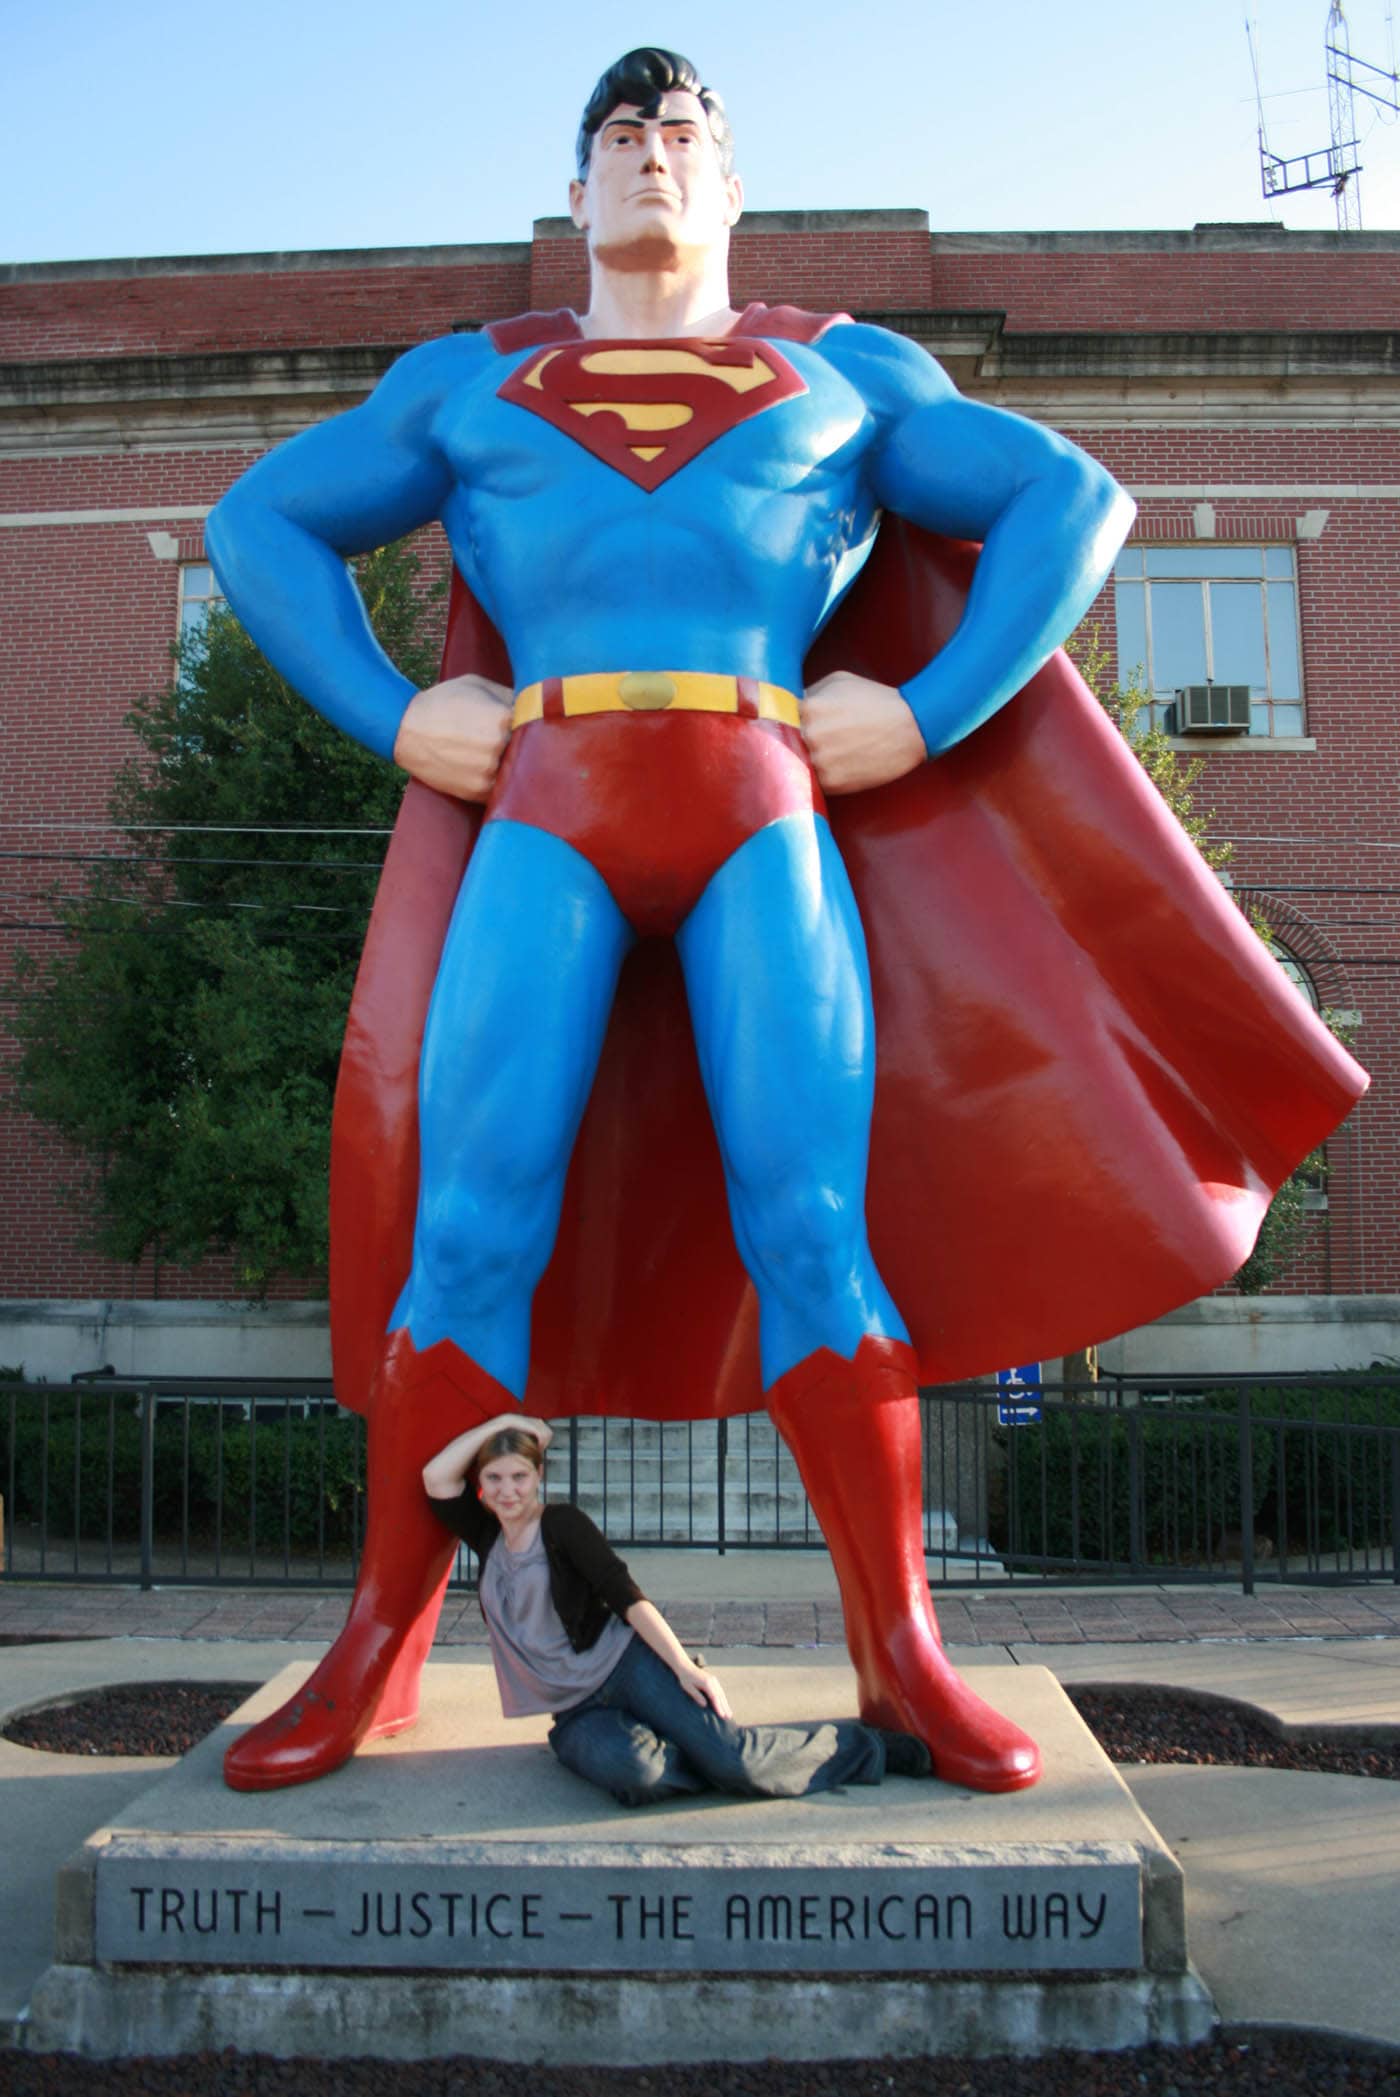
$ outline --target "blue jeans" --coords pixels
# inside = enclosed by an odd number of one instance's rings
[[[879,1784],[885,1772],[885,1748],[875,1731],[855,1721],[744,1727],[691,1700],[670,1668],[635,1636],[607,1680],[583,1701],[558,1715],[548,1742],[563,1764],[628,1805],[640,1805],[683,1794],[714,1790],[749,1796],[795,1797],[851,1783]]]

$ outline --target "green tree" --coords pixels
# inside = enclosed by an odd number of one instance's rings
[[[233,1254],[241,1286],[259,1294],[275,1272],[312,1276],[324,1271],[330,1112],[340,1041],[375,883],[402,790],[403,776],[329,726],[272,670],[228,610],[214,609],[202,630],[179,644],[171,686],[140,701],[128,718],[140,748],[115,779],[108,810],[122,844],[87,867],[78,887],[51,900],[66,936],[46,958],[20,957],[18,1102],[72,1145],[78,1162],[64,1195],[89,1219],[89,1243],[116,1258],[193,1265],[213,1253]],[[356,573],[376,633],[405,674],[421,687],[435,678],[442,588],[421,590],[419,558],[403,543],[358,561]]]
[[[1197,755],[1183,760],[1164,730],[1152,722],[1148,706],[1150,696],[1135,668],[1126,686],[1119,683],[1097,622],[1081,629],[1070,641],[1068,652],[1091,692],[1127,741],[1155,788],[1212,870],[1221,873],[1233,857],[1233,844],[1210,836],[1215,811],[1198,807],[1198,793],[1205,760]],[[1256,930],[1264,929],[1253,918]]]
[[[1215,811],[1199,807],[1198,792],[1205,762],[1199,755],[1183,759],[1164,730],[1152,722],[1140,669],[1135,668],[1125,686],[1116,676],[1097,622],[1074,635],[1068,651],[1094,696],[1128,742],[1156,789],[1212,870],[1222,872],[1234,855],[1232,842],[1211,836]],[[1301,1163],[1279,1189],[1264,1218],[1254,1248],[1233,1279],[1242,1294],[1256,1294],[1283,1276],[1301,1245],[1307,1222],[1306,1194],[1327,1173],[1323,1153],[1319,1150]],[[1269,944],[1272,930],[1256,906],[1244,912],[1254,931]]]

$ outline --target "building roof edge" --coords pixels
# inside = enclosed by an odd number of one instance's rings
[[[482,264],[529,263],[530,242],[515,242],[407,247],[259,252],[186,256],[111,258],[36,263],[0,264],[0,285],[53,281],[233,274],[269,274],[320,271],[436,267],[469,267]]]

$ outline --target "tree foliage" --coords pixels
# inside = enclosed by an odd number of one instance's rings
[[[127,718],[140,748],[117,774],[108,808],[119,843],[85,869],[78,887],[51,899],[65,936],[45,958],[20,957],[18,1102],[71,1143],[80,1159],[66,1197],[86,1214],[94,1248],[132,1263],[146,1255],[188,1267],[215,1253],[233,1254],[241,1286],[258,1294],[275,1272],[313,1276],[325,1268],[330,1111],[341,1036],[375,883],[402,789],[402,775],[325,723],[271,668],[227,609],[215,608],[202,630],[179,644],[171,686],[140,701]],[[436,677],[435,595],[418,590],[419,559],[401,544],[357,562],[357,577],[376,632],[402,671],[421,687]]]
[[[1151,721],[1148,705],[1150,696],[1135,670],[1126,686],[1118,683],[1099,625],[1093,624],[1073,636],[1068,652],[1094,696],[1127,741],[1158,793],[1212,870],[1220,874],[1233,857],[1233,844],[1211,836],[1215,812],[1198,807],[1198,791],[1206,762],[1199,755],[1183,760],[1162,728]]]

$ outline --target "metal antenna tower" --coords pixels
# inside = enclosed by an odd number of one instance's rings
[[[1329,156],[1333,173],[1337,229],[1344,232],[1361,230],[1360,169],[1349,34],[1341,0],[1332,0],[1327,25],[1325,45],[1330,133]]]
[[[1307,190],[1329,190],[1334,198],[1338,231],[1360,231],[1362,223],[1359,178],[1361,171],[1354,99],[1359,94],[1387,113],[1400,114],[1400,75],[1352,56],[1342,0],[1330,0],[1324,46],[1329,112],[1329,148],[1287,158],[1274,155],[1267,146],[1253,26],[1247,24],[1259,112],[1258,133],[1262,189],[1266,198]]]

